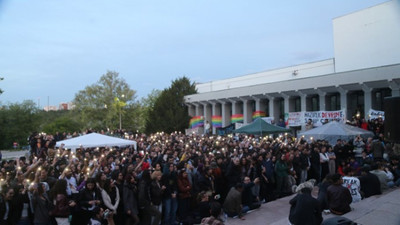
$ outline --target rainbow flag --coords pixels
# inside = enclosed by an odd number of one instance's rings
[[[190,121],[189,127],[192,128],[194,128],[204,126],[204,117],[202,116],[195,116],[191,118]]]
[[[231,116],[231,121],[232,123],[243,122],[243,114],[235,114]]]
[[[215,115],[213,116],[212,117],[212,126],[216,128],[218,128],[222,127],[222,116]]]
[[[255,111],[254,113],[253,111],[252,118],[255,119],[261,117],[265,117],[266,115],[267,114],[263,111]]]

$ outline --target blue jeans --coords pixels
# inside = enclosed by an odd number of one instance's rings
[[[163,199],[164,217],[163,225],[172,225],[176,224],[176,215],[178,207],[178,203],[177,198],[165,198],[167,199]]]

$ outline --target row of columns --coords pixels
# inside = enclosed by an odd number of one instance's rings
[[[237,114],[243,114],[243,119],[245,124],[252,122],[252,114],[253,112],[251,102],[254,101],[255,107],[255,111],[263,111],[266,107],[266,103],[265,99],[268,99],[268,106],[269,112],[265,112],[271,117],[274,117],[276,121],[279,120],[279,115],[291,112],[294,112],[294,106],[291,107],[290,100],[293,96],[281,92],[278,96],[266,94],[260,97],[250,96],[252,97],[206,101],[189,104],[189,116],[204,116],[205,121],[211,122],[213,115],[217,115],[222,117],[222,128],[231,124],[231,116]],[[364,114],[367,119],[369,109],[372,107],[372,88],[363,84],[361,87],[364,94]],[[341,110],[346,110],[348,105],[348,92],[350,91],[338,86],[337,91],[340,95],[340,106]],[[319,110],[321,111],[326,110],[326,99],[327,93],[320,90],[316,90],[319,97]],[[300,91],[298,91],[296,97],[300,97],[300,111],[307,111],[307,94]],[[392,96],[400,96],[399,85],[393,83],[389,86],[392,90]],[[283,98],[284,102],[284,112],[279,112],[279,102],[275,100],[278,98]],[[217,132],[213,126],[213,133]]]

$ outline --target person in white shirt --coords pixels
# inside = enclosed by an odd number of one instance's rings
[[[352,169],[350,168],[345,168],[344,172],[345,174],[346,175],[342,178],[343,180],[343,184],[341,185],[349,189],[350,192],[352,197],[352,203],[354,203],[359,201],[363,198],[361,198],[360,189],[361,187],[360,182],[358,178],[353,176],[354,174]]]
[[[67,182],[67,195],[70,196],[73,194],[78,193],[77,188],[77,182],[74,176],[72,176],[72,171],[70,169],[66,168],[62,174],[60,175],[59,179],[65,179]]]

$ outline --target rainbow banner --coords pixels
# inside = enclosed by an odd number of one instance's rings
[[[216,128],[218,128],[222,127],[222,116],[215,115],[213,116],[212,117],[212,126]]]
[[[235,114],[231,116],[231,121],[232,123],[243,122],[243,114]]]
[[[255,111],[254,113],[253,111],[252,118],[254,119],[262,117],[266,117],[266,113],[263,111]]]
[[[202,116],[195,116],[191,118],[190,121],[189,127],[191,128],[195,128],[204,126],[204,117]]]

